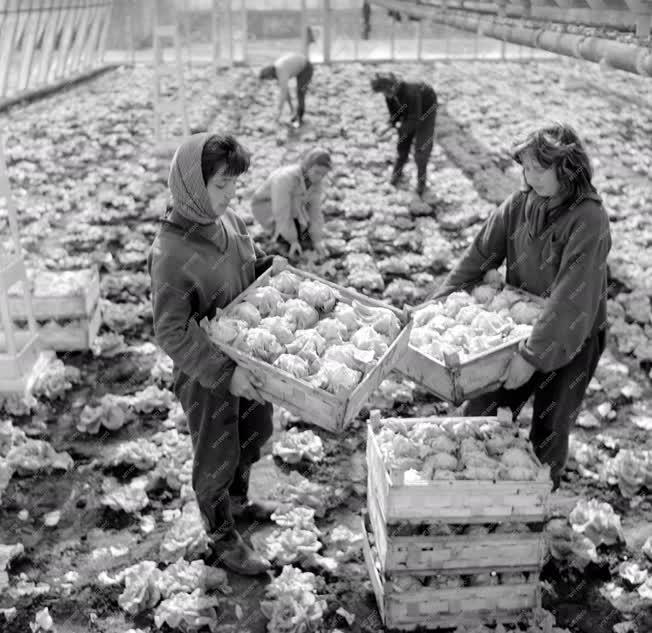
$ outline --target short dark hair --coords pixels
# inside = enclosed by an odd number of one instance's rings
[[[522,164],[522,155],[528,151],[543,168],[555,167],[557,177],[564,192],[568,195],[578,196],[595,190],[592,183],[593,171],[590,160],[584,145],[579,136],[571,126],[565,123],[553,123],[532,132],[512,149],[511,156],[518,164]]]
[[[259,79],[263,80],[268,79],[277,79],[277,73],[276,69],[274,65],[268,65],[261,69],[259,75]]]
[[[370,82],[372,91],[377,92],[384,92],[387,90],[395,90],[400,81],[400,80],[397,76],[390,72],[388,73],[376,73]]]
[[[209,137],[203,147],[201,159],[202,176],[206,184],[222,166],[226,166],[224,174],[228,176],[237,176],[243,174],[249,169],[250,163],[250,154],[231,134],[221,135],[216,134]]]

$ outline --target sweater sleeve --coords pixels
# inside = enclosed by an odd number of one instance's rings
[[[535,324],[528,340],[520,345],[520,354],[541,372],[550,372],[569,363],[590,335],[602,300],[603,284],[606,274],[607,256],[611,246],[611,240],[608,217],[600,205],[591,205],[575,225],[563,250],[559,269],[550,295],[546,301],[543,312]]]
[[[199,325],[194,317],[190,299],[194,287],[191,279],[183,274],[183,267],[160,255],[152,259],[151,267],[153,323],[155,338],[159,346],[173,361],[176,367],[206,388],[213,389],[228,390],[232,374],[236,365],[231,359],[221,352]]]
[[[440,288],[432,295],[431,299],[437,299],[448,295],[455,291],[463,290],[474,285],[490,270],[498,268],[502,263],[506,256],[507,223],[506,218],[514,197],[513,195],[505,200],[502,205],[491,214],[472,243],[446,278]]]
[[[322,190],[321,186],[315,186],[308,197],[307,206],[309,217],[309,234],[314,245],[315,245],[322,241],[324,230],[324,219],[321,207]]]
[[[275,176],[272,181],[271,186],[271,197],[272,211],[275,223],[275,231],[276,235],[280,235],[290,243],[294,243],[298,241],[298,236],[293,219],[293,211],[292,206],[294,203],[293,199],[294,177],[288,173],[283,173]]]

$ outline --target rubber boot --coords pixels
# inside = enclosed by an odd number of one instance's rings
[[[392,186],[397,187],[399,184],[403,176],[403,169],[406,161],[399,159],[397,159],[394,164],[391,178],[390,183]]]
[[[251,502],[245,497],[240,497],[231,495],[231,509],[234,519],[238,519],[253,522],[269,522],[274,511],[276,510],[277,504],[258,502]]]
[[[271,567],[270,563],[246,544],[240,535],[236,530],[232,530],[219,539],[215,539],[211,542],[210,547],[215,558],[214,564],[222,566],[235,573],[247,576],[254,576],[262,574],[268,571]]]

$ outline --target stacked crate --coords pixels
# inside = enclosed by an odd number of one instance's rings
[[[38,325],[38,331],[42,347],[58,351],[78,351],[90,348],[98,332],[101,322],[99,273],[95,267],[76,271],[41,271],[32,273],[28,291],[30,292],[34,315]],[[9,293],[9,309],[13,320],[20,323],[26,321],[26,312],[25,303],[19,287]],[[57,289],[56,284],[63,282],[63,288]]]
[[[547,469],[543,467],[537,481],[511,481],[437,480],[415,483],[406,483],[402,472],[390,472],[385,464],[374,431],[380,421],[372,416],[367,439],[368,491],[367,498],[368,514],[363,516],[364,548],[365,559],[383,623],[389,628],[411,630],[420,627],[436,629],[476,623],[515,622],[531,610],[540,606],[539,576],[545,553],[545,542],[541,528],[551,486]],[[440,577],[456,575],[462,578],[480,574],[492,580],[486,584],[451,588],[428,587],[396,591],[392,581],[403,576]],[[513,522],[530,524],[527,532],[490,534],[476,536],[459,534],[462,526],[493,525]],[[430,536],[420,527],[432,523],[453,525],[457,527],[453,536]],[[516,584],[495,584],[505,574],[524,574],[523,581]],[[408,424],[427,421],[442,422],[439,418],[401,419]],[[495,418],[466,418],[481,424]]]

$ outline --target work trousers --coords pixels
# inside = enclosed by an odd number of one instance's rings
[[[262,447],[272,435],[273,429],[272,415],[273,409],[270,403],[261,404],[225,393],[223,385],[214,390],[205,388],[179,371],[174,382],[174,391],[186,415],[193,448],[192,484],[207,534],[214,538],[219,538],[235,526],[231,510],[231,496],[247,498],[250,469],[253,464],[260,459]]]
[[[410,151],[414,143],[414,156],[417,169],[419,185],[425,186],[427,178],[427,166],[433,147],[436,116],[436,107],[416,121],[412,122],[407,121],[402,124],[399,131],[399,138],[397,146],[397,156],[394,166],[394,175],[398,178],[402,173],[403,169],[409,158]]]
[[[296,87],[297,91],[296,95],[297,99],[297,120],[299,124],[303,124],[303,117],[305,113],[305,96],[313,75],[313,65],[308,61],[306,65],[296,78]]]
[[[530,438],[535,452],[541,462],[550,465],[553,489],[558,488],[568,454],[569,437],[570,431],[580,411],[586,390],[605,348],[606,331],[602,330],[585,341],[577,355],[566,365],[550,373],[535,372],[530,380],[522,386],[513,390],[501,389],[469,401],[464,412],[466,416],[495,416],[498,407],[509,407],[513,412],[515,420],[530,396],[534,395],[533,412],[530,433]]]

